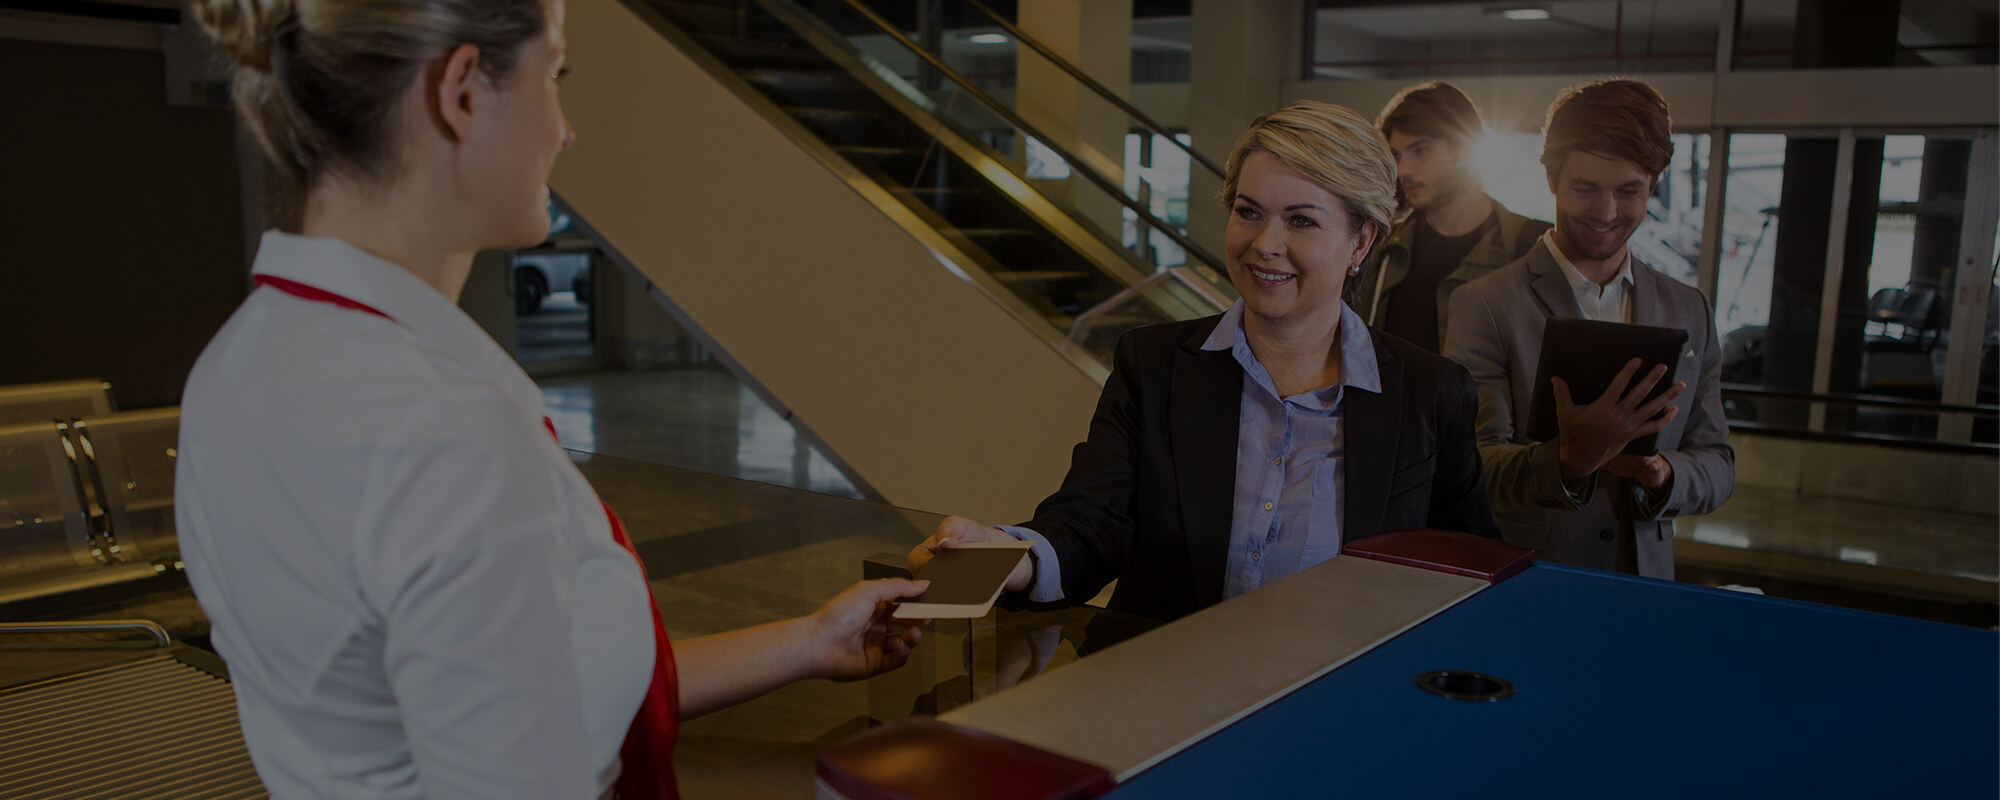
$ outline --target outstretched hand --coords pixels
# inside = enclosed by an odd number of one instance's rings
[[[911,550],[907,563],[913,575],[933,559],[940,550],[969,543],[989,541],[1016,541],[1008,534],[964,517],[952,516],[946,518],[932,535]],[[1017,592],[1027,589],[1034,580],[1033,558],[1023,558],[1004,584],[1004,591]]]
[[[813,674],[830,679],[847,681],[865,678],[900,667],[922,639],[919,621],[897,620],[890,615],[891,601],[918,595],[928,588],[928,582],[899,579],[883,579],[856,583],[831,599],[809,618],[812,628],[810,643],[815,655]]]

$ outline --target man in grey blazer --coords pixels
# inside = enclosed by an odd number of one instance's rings
[[[1720,349],[1709,304],[1699,291],[1664,276],[1630,255],[1625,243],[1645,217],[1646,201],[1672,157],[1671,129],[1666,103],[1654,89],[1635,80],[1605,80],[1568,89],[1551,107],[1541,159],[1557,202],[1556,225],[1520,260],[1462,287],[1451,297],[1443,353],[1471,371],[1479,392],[1478,440],[1497,520],[1507,541],[1535,549],[1544,560],[1672,579],[1674,517],[1706,513],[1720,506],[1734,490],[1733,456],[1720,398]],[[1678,382],[1654,402],[1642,401],[1665,372],[1665,365],[1632,363],[1602,396],[1587,404],[1572,403],[1566,387],[1557,379],[1559,433],[1555,441],[1533,441],[1523,435],[1546,321],[1554,316],[1686,329],[1690,339],[1677,367]],[[1620,452],[1632,439],[1658,432],[1659,454],[1641,457]]]

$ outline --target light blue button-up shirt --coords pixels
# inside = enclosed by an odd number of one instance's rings
[[[1341,383],[1281,398],[1267,370],[1256,359],[1243,332],[1244,304],[1239,300],[1223,315],[1202,350],[1228,350],[1243,370],[1230,541],[1224,587],[1224,598],[1233,597],[1331,558],[1341,550],[1344,503],[1344,416],[1342,402],[1348,389],[1381,393],[1379,367],[1369,331],[1357,314],[1343,304],[1340,323]],[[1044,603],[1063,599],[1059,566],[1052,548],[1038,532],[1015,526],[1000,526],[1001,530],[1031,543],[1037,568],[1029,599]]]

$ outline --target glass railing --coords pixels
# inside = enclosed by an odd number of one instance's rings
[[[1185,136],[1167,130],[1109,90],[978,3],[965,0],[940,5],[960,12],[956,23],[975,11],[984,26],[946,31],[920,21],[918,30],[904,30],[928,6],[892,0],[799,0],[795,5],[844,42],[847,54],[912,101],[983,146],[1016,177],[1079,217],[1098,235],[1129,250],[1137,260],[1155,269],[1185,264],[1213,270],[1216,261],[1187,240],[1186,213],[1190,169],[1221,171],[1189,148]],[[1029,72],[1041,76],[1031,89],[1034,102],[1024,102],[1014,49],[1026,50]],[[960,44],[994,52],[967,57]],[[991,28],[1005,33],[965,33]]]
[[[1081,314],[1072,326],[1063,348],[1088,353],[1103,363],[1109,363],[1119,335],[1135,327],[1206,316],[1228,305],[1232,301],[1220,294],[1190,267],[1178,266],[1164,269],[1131,286]]]
[[[1077,169],[1090,169],[1105,178],[1134,207],[1100,211],[1098,225],[1144,262],[1160,267],[1184,264],[1205,268],[1202,259],[1185,253],[1191,173],[1202,172],[1220,181],[1223,167],[1195,150],[1187,133],[1171,130],[998,13],[977,0],[803,0],[808,7],[837,28],[855,49],[895,74],[911,87],[934,97],[955,123],[981,130],[999,130],[995,143],[1017,172],[1038,183],[1069,181]],[[1048,133],[1048,137],[1021,136],[996,119],[996,108]],[[952,102],[963,94],[984,95],[970,107]],[[940,67],[964,78],[957,84],[942,75]]]

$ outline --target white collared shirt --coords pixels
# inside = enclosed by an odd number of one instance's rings
[[[653,657],[650,599],[634,558],[616,543],[594,491],[542,426],[542,394],[513,360],[452,302],[407,271],[337,240],[266,233],[253,271],[312,286],[378,309],[390,319],[261,287],[253,292],[206,348],[187,382],[182,407],[176,486],[177,533],[191,584],[212,625],[213,641],[230,668],[245,739],[259,776],[276,797],[465,798],[596,798],[616,780],[619,748],[651,677]]]
[[[1541,236],[1541,243],[1550,253],[1565,275],[1585,319],[1606,322],[1628,323],[1632,322],[1632,289],[1634,281],[1631,269],[1632,258],[1628,249],[1619,271],[1609,285],[1601,286],[1583,275],[1580,271],[1555,244],[1552,238],[1553,229]]]

